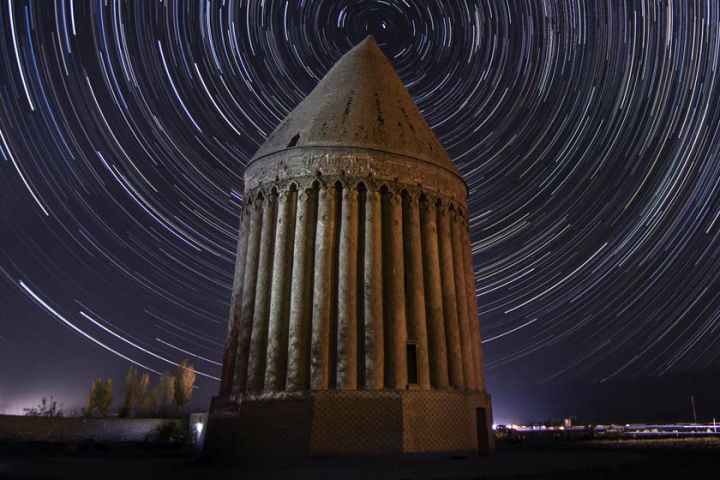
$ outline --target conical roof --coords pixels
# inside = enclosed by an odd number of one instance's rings
[[[382,151],[420,159],[456,172],[454,165],[428,125],[390,62],[377,45],[373,37],[368,37],[338,60],[316,87],[288,116],[268,138],[255,155],[253,160],[290,148],[313,147],[349,147]]]

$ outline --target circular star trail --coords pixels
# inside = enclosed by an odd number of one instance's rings
[[[720,357],[720,191],[720,107],[718,76],[720,8],[714,1],[611,1],[379,0],[131,2],[114,0],[33,2],[2,0],[0,56],[0,264],[0,349],[13,369],[8,384],[32,366],[54,377],[53,363],[80,356],[74,375],[89,379],[134,363],[156,373],[188,357],[200,374],[200,388],[207,397],[216,391],[229,302],[244,167],[262,141],[346,50],[372,33],[392,62],[468,183],[479,308],[491,388],[509,379],[528,382],[597,381],[711,368]]]

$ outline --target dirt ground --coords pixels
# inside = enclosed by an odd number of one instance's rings
[[[542,478],[567,479],[668,478],[700,474],[716,468],[719,462],[720,447],[708,448],[708,444],[700,441],[695,446],[683,441],[681,448],[669,442],[605,441],[566,444],[554,443],[542,446],[534,445],[500,444],[496,453],[491,457],[432,455],[415,455],[402,457],[313,459],[293,462],[275,460],[266,464],[228,465],[209,462],[192,451],[182,448],[145,447],[138,445],[113,446],[93,445],[0,445],[0,479],[50,479],[137,480],[171,478],[175,480],[190,479],[324,479],[455,479]]]

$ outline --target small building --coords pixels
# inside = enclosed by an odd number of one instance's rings
[[[344,55],[306,99],[279,125],[252,159],[244,174],[245,190],[229,326],[220,393],[212,402],[205,449],[238,456],[291,454],[298,455],[381,454],[410,452],[491,451],[493,447],[491,402],[486,390],[468,226],[467,186],[421,114],[389,61],[370,37]]]

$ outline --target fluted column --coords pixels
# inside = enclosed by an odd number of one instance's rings
[[[242,287],[246,262],[247,247],[248,241],[248,228],[250,221],[250,214],[246,206],[241,211],[236,256],[234,276],[231,297],[231,305],[229,317],[227,337],[226,338],[220,391],[222,395],[230,395],[232,386],[237,352],[239,319],[241,314],[242,304]]]
[[[365,376],[365,388],[371,390],[384,388],[384,346],[383,313],[382,244],[382,215],[380,194],[375,190],[368,189],[366,197],[365,209],[364,268],[364,328]]]
[[[473,336],[469,321],[467,296],[466,287],[466,277],[464,255],[464,248],[463,244],[464,240],[462,218],[455,211],[451,211],[451,227],[453,250],[453,266],[457,298],[457,309],[461,335],[462,357],[463,370],[466,387],[471,390],[477,390],[477,383],[475,369],[475,363],[472,344],[473,340]]]
[[[314,203],[317,197],[317,192],[310,190],[302,190],[298,196],[293,256],[289,335],[287,378],[286,390],[295,391],[306,389],[309,381],[310,324],[312,310],[312,275],[314,236],[315,232]]]
[[[474,264],[473,262],[469,229],[466,224],[462,229],[465,238],[464,245],[467,296],[470,327],[472,335],[473,358],[474,358],[478,390],[485,391],[484,362],[483,350],[481,340],[480,329],[475,292],[475,285]]]
[[[244,276],[242,285],[241,310],[238,328],[237,341],[237,351],[235,363],[234,380],[232,389],[235,396],[246,392],[250,344],[251,337],[257,279],[261,230],[260,226],[263,218],[263,203],[261,199],[257,199],[254,204],[248,205],[250,219],[248,229],[248,242],[246,254]]]
[[[294,237],[295,213],[297,191],[292,190],[281,192],[279,196],[272,278],[267,355],[267,366],[265,372],[265,391],[279,391],[284,389],[286,376],[288,344],[289,314],[291,263],[291,241]]]
[[[264,373],[266,361],[266,355],[271,285],[271,278],[273,263],[275,228],[277,201],[276,195],[272,194],[268,196],[264,210],[262,222],[255,305],[253,319],[248,372],[248,392],[261,392],[264,387]]]
[[[319,193],[317,228],[315,247],[314,284],[312,322],[311,371],[311,389],[316,390],[323,390],[328,388],[329,382],[329,339],[332,291],[331,276],[334,258],[334,247],[336,222],[335,191],[333,187],[326,188],[322,187]]]
[[[251,215],[248,207],[244,207],[241,212],[235,263],[235,267],[231,297],[231,304],[230,321],[228,327],[228,336],[230,336],[231,331],[237,327],[242,305],[242,294],[247,251],[250,220]]]
[[[389,323],[387,330],[389,334],[387,352],[389,356],[386,360],[390,377],[386,379],[386,383],[389,387],[397,389],[405,389],[407,384],[406,345],[407,341],[404,260],[402,202],[400,194],[392,193],[388,203],[389,213],[388,252],[384,252],[385,260],[389,265],[389,283],[386,287],[389,291],[387,308],[389,309],[387,318]]]
[[[419,196],[415,193],[408,194],[404,215],[405,220],[404,231],[406,262],[407,308],[409,320],[408,325],[408,336],[409,340],[416,342],[417,369],[418,385],[423,389],[430,389],[430,378],[428,348],[424,274],[423,273],[422,240],[420,221]]]
[[[438,210],[438,224],[439,232],[438,236],[442,266],[442,281],[444,314],[446,329],[450,378],[451,385],[456,388],[464,387],[460,334],[457,311],[457,302],[453,263],[452,240],[450,231],[449,212],[447,205],[442,205]]]
[[[337,382],[337,388],[341,390],[357,390],[357,293],[358,215],[357,190],[350,187],[343,188],[342,198],[341,219],[339,245],[338,302],[338,322],[337,343],[338,347]]]
[[[426,299],[428,303],[427,307],[429,334],[431,377],[433,387],[443,389],[449,386],[446,339],[443,312],[442,283],[440,269],[440,260],[438,243],[437,220],[437,211],[435,202],[424,198],[421,203],[423,248],[423,262],[424,266]]]

